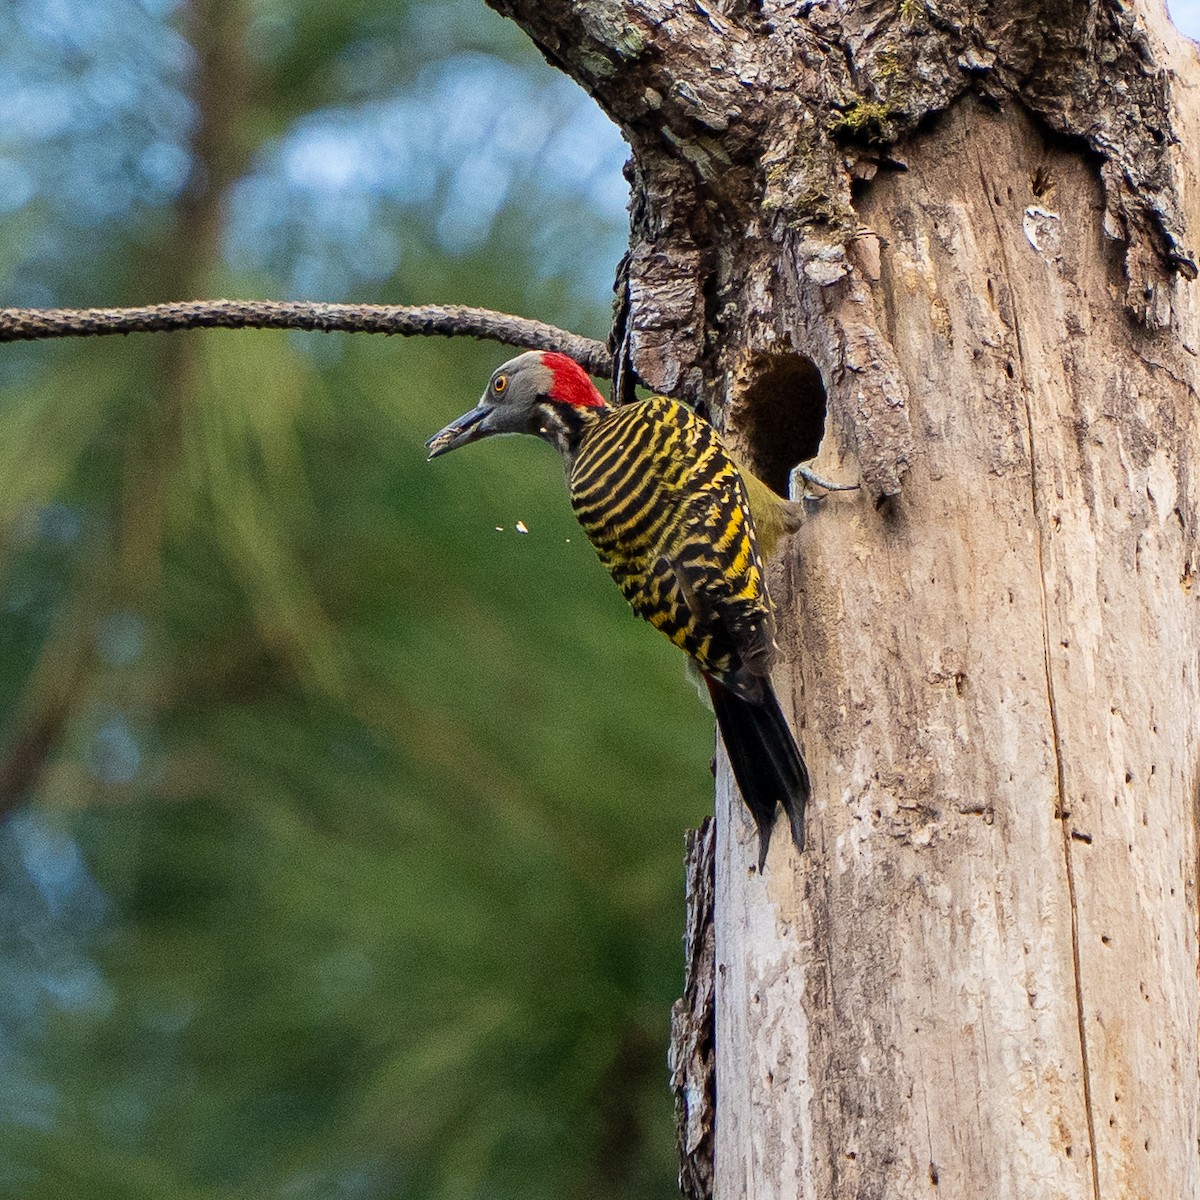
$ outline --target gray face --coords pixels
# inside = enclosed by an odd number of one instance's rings
[[[448,425],[428,440],[426,446],[431,459],[485,437],[505,433],[525,433],[542,434],[547,406],[546,399],[553,382],[553,373],[542,362],[541,352],[530,351],[511,359],[496,369],[476,407]]]

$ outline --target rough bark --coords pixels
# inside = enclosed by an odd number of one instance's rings
[[[716,1196],[1181,1198],[1200,1195],[1196,872],[1200,799],[1200,488],[1189,462],[1200,443],[1200,326],[1192,245],[1200,228],[1200,63],[1150,0],[816,3],[677,0],[496,0],[619,121],[633,149],[632,245],[619,277],[616,371],[704,405],[770,480],[820,443],[823,474],[860,472],[869,495],[829,497],[785,550],[775,580],[785,652],[775,682],[790,702],[817,787],[804,857],[777,836],[763,878],[753,870],[752,829],[721,770],[716,855]]]
[[[685,976],[683,997],[674,1004],[671,1017],[671,1038],[668,1057],[675,1103],[677,1142],[680,1160],[679,1188],[686,1200],[703,1200],[712,1195],[715,1122],[715,994],[716,986],[714,909],[715,861],[715,825],[708,817],[699,829],[687,834],[687,907],[684,941]]]

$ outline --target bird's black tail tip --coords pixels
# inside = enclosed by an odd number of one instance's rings
[[[775,813],[769,818],[761,820],[754,814],[759,840],[759,851],[757,868],[760,875],[764,872],[766,860],[768,855]]]
[[[788,819],[793,842],[799,852],[804,852],[806,845],[805,814],[808,796],[807,791],[805,795],[798,803],[790,797],[786,797],[781,801]]]
[[[717,680],[707,679],[717,720],[739,790],[755,822],[759,835],[758,872],[764,869],[778,807],[781,803],[787,815],[793,840],[801,853],[805,846],[805,815],[811,787],[808,771],[770,684],[765,680],[761,700],[752,701],[739,696]]]

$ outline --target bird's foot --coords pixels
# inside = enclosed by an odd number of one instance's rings
[[[852,484],[836,483],[825,479],[817,475],[805,464],[799,464],[792,470],[792,493],[799,491],[802,499],[811,500],[818,500],[824,497],[811,489],[818,488],[823,492],[835,492],[857,490],[860,485],[856,483]],[[795,483],[796,477],[804,482],[802,488],[796,488]]]

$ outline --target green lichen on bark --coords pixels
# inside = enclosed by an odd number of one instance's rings
[[[892,120],[892,108],[884,102],[862,100],[854,103],[830,121],[830,130],[834,136],[846,140],[855,140],[882,144],[893,140],[895,135]]]
[[[579,12],[584,28],[596,41],[620,60],[626,62],[634,60],[645,51],[647,43],[647,36],[630,17],[628,7],[614,0],[596,0],[580,7]]]

